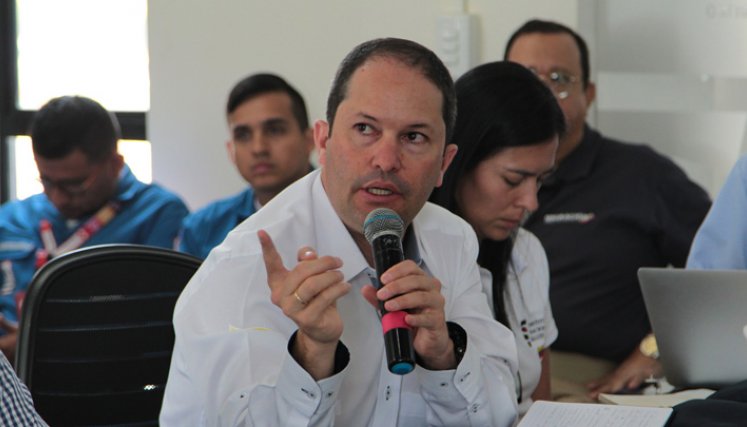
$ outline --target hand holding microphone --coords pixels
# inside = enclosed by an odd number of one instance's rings
[[[369,287],[364,289],[364,294],[371,303],[378,303],[382,313],[382,326],[384,330],[388,364],[392,372],[401,374],[409,372],[408,367],[414,367],[416,353],[418,357],[418,363],[431,370],[453,369],[457,364],[453,344],[446,325],[444,309],[445,301],[440,291],[441,285],[437,279],[429,275],[412,260],[404,260],[401,239],[404,232],[404,225],[398,215],[392,210],[380,208],[370,212],[364,224],[364,233],[372,246],[379,287],[378,292]]]
[[[372,211],[368,214],[364,222],[364,235],[372,247],[374,263],[377,275],[378,287],[382,286],[381,276],[388,270],[404,260],[404,256],[401,241],[404,230],[404,224],[400,217],[392,210],[384,208],[380,208]],[[415,364],[415,355],[413,347],[411,329],[405,320],[406,311],[388,311],[385,307],[385,301],[381,301],[379,305],[389,371],[393,373],[403,375],[413,371]]]

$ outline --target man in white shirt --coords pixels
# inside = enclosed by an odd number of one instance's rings
[[[446,68],[429,49],[402,39],[379,39],[360,44],[341,62],[328,100],[327,120],[315,123],[314,136],[322,168],[288,187],[256,214],[240,225],[212,252],[182,294],[174,312],[176,342],[160,420],[161,425],[292,426],[298,425],[387,426],[447,425],[452,426],[508,426],[516,420],[516,399],[513,375],[517,368],[515,343],[511,331],[494,321],[481,285],[476,259],[478,243],[470,226],[449,212],[426,202],[457,150],[449,143],[456,112],[453,84]],[[382,289],[370,286],[375,275],[370,244],[363,238],[363,220],[370,211],[383,206],[399,213],[407,228],[403,242],[405,259],[381,276]],[[417,366],[409,375],[397,375],[388,371],[377,307],[379,298],[389,311],[406,310],[405,322],[412,327]]]

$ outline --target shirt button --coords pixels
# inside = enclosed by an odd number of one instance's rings
[[[442,387],[445,387],[449,384],[445,382],[441,382],[443,383],[440,383],[441,388]]]
[[[479,405],[477,404],[473,404],[471,407],[471,411],[474,413],[476,413],[478,411],[479,407]]]
[[[303,388],[300,390],[307,395],[307,397],[311,398],[311,399],[315,398],[315,393],[311,391],[307,390]]]

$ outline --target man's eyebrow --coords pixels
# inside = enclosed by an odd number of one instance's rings
[[[252,128],[248,125],[243,123],[235,125],[231,129],[231,131],[244,130],[249,130]]]
[[[375,122],[379,122],[379,119],[366,113],[360,112],[355,115],[357,116],[364,119],[370,120]]]
[[[416,122],[411,124],[406,125],[405,128],[410,129],[431,129],[434,127],[427,123]],[[379,119],[366,113],[361,112],[355,115],[375,122],[379,122]]]
[[[427,123],[416,123],[406,126],[411,129],[431,129],[434,127],[433,126]]]
[[[261,125],[265,126],[270,125],[277,125],[286,124],[290,121],[286,119],[281,117],[273,117],[268,119],[267,119],[262,122]]]

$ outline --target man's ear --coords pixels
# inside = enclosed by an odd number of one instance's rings
[[[119,176],[119,174],[124,166],[125,163],[124,158],[120,153],[116,152],[115,152],[111,159],[113,168],[114,173],[115,171],[115,176]]]
[[[327,122],[322,120],[319,120],[314,123],[314,128],[313,132],[314,142],[318,152],[319,160],[320,165],[324,166],[326,161],[326,151],[327,145],[329,138],[329,126]]]
[[[450,144],[446,146],[443,157],[442,162],[439,178],[436,184],[436,187],[440,187],[443,182],[444,175],[449,166],[453,160],[458,150],[458,146],[454,144]]]
[[[234,165],[236,165],[236,156],[235,145],[232,140],[226,140],[225,145],[229,158]]]
[[[314,134],[314,130],[311,128],[307,128],[304,132],[304,138],[306,146],[307,154],[308,155],[310,156],[313,151],[315,147]]]
[[[595,100],[596,96],[596,87],[594,83],[590,81],[589,81],[584,91],[584,95],[586,100],[587,109]]]

